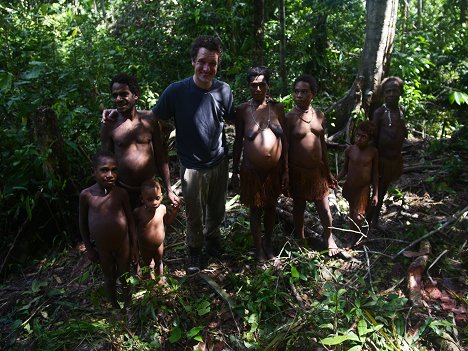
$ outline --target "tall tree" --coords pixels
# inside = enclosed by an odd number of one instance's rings
[[[361,56],[360,66],[355,79],[347,94],[335,104],[332,108],[335,112],[336,121],[334,126],[330,128],[330,132],[336,132],[342,130],[346,125],[353,111],[358,111],[362,108],[368,117],[372,114],[378,101],[374,98],[377,88],[388,71],[394,40],[398,6],[398,0],[367,0],[366,5],[366,33],[365,40]]]
[[[264,65],[264,0],[254,0],[254,27],[255,35],[253,64],[254,66],[259,65]]]
[[[285,29],[285,7],[284,0],[278,0],[279,23],[280,25],[280,43],[279,60],[280,66],[279,71],[281,83],[281,92],[286,95],[287,89],[287,76],[285,62],[285,48],[286,44]]]

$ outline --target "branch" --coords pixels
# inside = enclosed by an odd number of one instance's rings
[[[468,211],[468,206],[467,206],[460,211],[456,213],[442,225],[438,228],[426,234],[410,243],[409,245],[402,249],[396,254],[392,256],[392,260],[393,260],[405,251],[414,245],[427,238],[440,231],[444,228],[453,223],[457,221],[462,217],[466,216],[466,212]]]

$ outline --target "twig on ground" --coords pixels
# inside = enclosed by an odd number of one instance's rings
[[[431,276],[430,277],[429,271],[438,261],[443,255],[449,251],[450,250],[446,249],[433,261],[431,265],[427,268],[426,273],[428,276],[431,282],[434,284],[434,281]]]
[[[435,229],[419,238],[415,240],[405,247],[399,251],[399,252],[392,256],[393,260],[400,255],[409,248],[423,240],[427,238],[440,231],[451,224],[457,221],[462,217],[466,216],[466,212],[468,211],[468,206],[466,206],[466,207],[456,213],[442,225],[438,228]]]
[[[364,245],[365,246],[363,246],[366,258],[367,266],[367,270],[369,277],[369,281],[372,292],[375,293],[373,286],[372,279],[371,271],[370,267],[370,263],[367,250],[369,249]]]
[[[297,302],[303,310],[304,309],[306,308],[304,304],[303,300],[299,294],[294,284],[290,281],[289,280],[289,284],[291,288],[291,290]]]

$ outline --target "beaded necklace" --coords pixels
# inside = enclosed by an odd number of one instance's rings
[[[384,109],[387,116],[388,122],[388,126],[392,126],[391,112],[389,108],[388,108],[386,104],[383,104]],[[398,104],[398,109],[400,116],[400,117],[403,121],[403,113],[402,108],[400,104]]]
[[[300,114],[299,119],[300,119],[304,122],[308,124],[310,124],[312,120],[312,118],[308,121],[303,118],[302,116],[308,112],[311,108],[311,106],[309,106],[309,108],[305,110],[304,110],[296,105],[294,107],[297,111],[301,112],[301,116]]]

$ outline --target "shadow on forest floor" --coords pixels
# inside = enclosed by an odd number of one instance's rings
[[[345,347],[360,346],[364,349],[376,349],[381,343],[395,346],[388,349],[400,349],[400,344],[423,349],[440,349],[443,339],[451,339],[454,346],[467,340],[467,254],[466,217],[468,194],[463,184],[453,190],[445,180],[445,157],[430,158],[427,153],[427,142],[412,139],[404,147],[406,171],[387,197],[382,218],[382,231],[372,231],[352,253],[352,259],[329,258],[326,253],[299,249],[294,239],[290,223],[282,216],[275,230],[274,245],[280,256],[262,265],[255,265],[249,230],[248,211],[237,203],[234,194],[230,194],[224,232],[227,255],[222,261],[209,262],[204,272],[187,278],[184,271],[185,257],[183,210],[179,216],[179,221],[166,232],[165,264],[167,283],[162,286],[146,280],[133,279],[133,302],[126,314],[109,309],[103,294],[103,279],[99,268],[88,263],[80,246],[55,252],[25,268],[22,273],[9,276],[0,287],[0,333],[2,349],[66,349],[87,350],[132,349],[193,350],[245,350],[249,349],[274,350],[323,350],[320,342],[337,333],[346,337],[335,341]],[[420,284],[421,303],[416,306],[408,300],[407,277],[412,258],[396,254],[416,239],[430,231],[435,231],[428,239],[433,250]],[[347,228],[346,204],[338,191],[334,217],[334,228]],[[308,208],[307,220],[311,242],[315,242],[321,226],[313,207]],[[348,241],[350,233],[336,229],[335,234],[342,243]],[[458,220],[437,230],[455,214],[459,216]],[[283,209],[291,205],[283,198],[279,205]],[[406,250],[417,252],[420,243]]]

